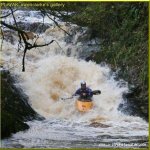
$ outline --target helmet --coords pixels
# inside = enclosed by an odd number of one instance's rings
[[[84,85],[86,85],[86,82],[84,81],[82,81],[80,82],[81,86]]]

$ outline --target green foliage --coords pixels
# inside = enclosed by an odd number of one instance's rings
[[[148,25],[148,3],[142,3],[92,3],[88,5],[83,9],[70,16],[69,20],[78,24],[82,26],[86,26],[92,29],[92,37],[99,37],[101,41],[101,50],[96,54],[95,59],[97,63],[104,61],[113,65],[117,68],[124,66],[129,75],[124,79],[128,79],[132,83],[133,80],[132,77],[133,74],[130,74],[131,70],[134,70],[135,74],[134,78],[136,78],[138,83],[142,85],[143,83],[147,85],[146,81],[148,64]]]

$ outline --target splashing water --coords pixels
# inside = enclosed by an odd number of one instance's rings
[[[15,133],[11,138],[3,140],[2,143],[3,147],[51,147],[58,148],[63,147],[67,148],[72,147],[147,147],[148,125],[144,120],[138,117],[127,116],[118,111],[119,104],[123,101],[122,94],[128,90],[127,85],[121,86],[119,81],[115,81],[110,69],[107,65],[103,66],[97,64],[93,62],[89,62],[79,59],[80,53],[84,51],[77,51],[77,47],[85,46],[79,42],[75,47],[75,44],[67,43],[62,39],[67,35],[62,34],[56,30],[52,32],[56,33],[49,35],[48,29],[37,42],[42,43],[46,34],[49,41],[59,36],[59,42],[65,53],[62,56],[62,49],[55,43],[46,47],[34,49],[32,51],[28,51],[26,58],[26,72],[21,72],[22,51],[17,53],[15,49],[17,45],[13,45],[8,42],[4,41],[4,46],[2,55],[4,59],[0,61],[4,68],[10,69],[11,73],[19,76],[19,85],[28,96],[29,98],[29,102],[37,112],[46,118],[44,121],[33,121],[27,122],[31,128],[27,131]],[[88,86],[93,90],[101,90],[101,95],[95,95],[93,99],[94,107],[93,109],[86,113],[81,113],[76,110],[75,104],[76,98],[66,100],[62,102],[61,98],[70,97],[80,85],[80,80],[85,80]],[[67,51],[71,46],[71,57],[66,56]],[[91,126],[93,123],[97,123],[98,127]],[[81,33],[76,35],[81,36]]]
[[[82,60],[78,60],[72,57],[69,57],[57,55],[58,56],[53,56],[44,59],[37,62],[35,67],[38,68],[31,72],[27,72],[24,78],[26,78],[27,82],[22,83],[26,92],[29,97],[33,107],[39,112],[46,117],[52,116],[61,117],[65,117],[71,118],[75,116],[74,112],[76,111],[74,105],[75,99],[69,100],[64,102],[58,99],[62,97],[70,97],[80,85],[80,80],[83,79],[85,80],[91,89],[100,89],[102,92],[102,94],[98,96],[94,96],[95,109],[91,113],[95,114],[95,113],[108,116],[111,113],[117,114],[117,109],[118,105],[122,100],[122,93],[128,88],[124,87],[120,88],[114,80],[109,77],[110,69],[107,67],[102,67],[92,62],[86,62]]]

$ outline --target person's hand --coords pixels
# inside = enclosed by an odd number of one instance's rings
[[[82,93],[82,96],[86,96],[86,93]]]

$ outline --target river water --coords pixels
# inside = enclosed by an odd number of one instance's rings
[[[53,42],[51,45],[40,48],[33,49],[27,52],[26,61],[26,71],[21,73],[22,65],[21,67],[23,51],[21,50],[17,53],[17,35],[13,34],[14,41],[11,44],[10,41],[3,41],[2,58],[1,63],[5,69],[9,69],[12,74],[17,76],[17,81],[16,85],[22,88],[29,98],[29,102],[34,110],[47,119],[40,121],[35,121],[37,120],[26,122],[30,125],[30,130],[23,131],[13,134],[10,138],[2,140],[2,147],[6,147],[41,148],[86,148],[117,147],[137,148],[138,147],[148,147],[148,123],[139,117],[125,115],[118,110],[119,104],[123,102],[122,94],[128,91],[127,83],[122,80],[117,81],[114,79],[115,75],[111,71],[107,64],[101,65],[91,61],[87,62],[84,59],[92,52],[100,49],[99,45],[97,45],[94,39],[90,39],[88,35],[87,28],[80,27],[74,24],[63,22],[56,18],[62,28],[72,34],[70,36],[56,26],[54,24],[50,19],[45,17],[44,20],[47,25],[47,29],[41,33],[34,31],[39,37],[36,41],[39,44],[43,44],[52,40],[56,40],[58,42]],[[94,90],[101,90],[101,95],[95,95],[93,99],[94,107],[93,109],[86,113],[81,113],[76,110],[75,105],[76,98],[66,100],[62,102],[61,98],[70,97],[80,85],[80,80],[85,80],[90,88]],[[15,11],[15,17],[21,22],[25,24],[28,30],[33,23],[42,23],[43,19],[38,11],[20,11]],[[13,24],[12,15],[5,20],[8,23]],[[35,41],[30,40],[31,44]]]

